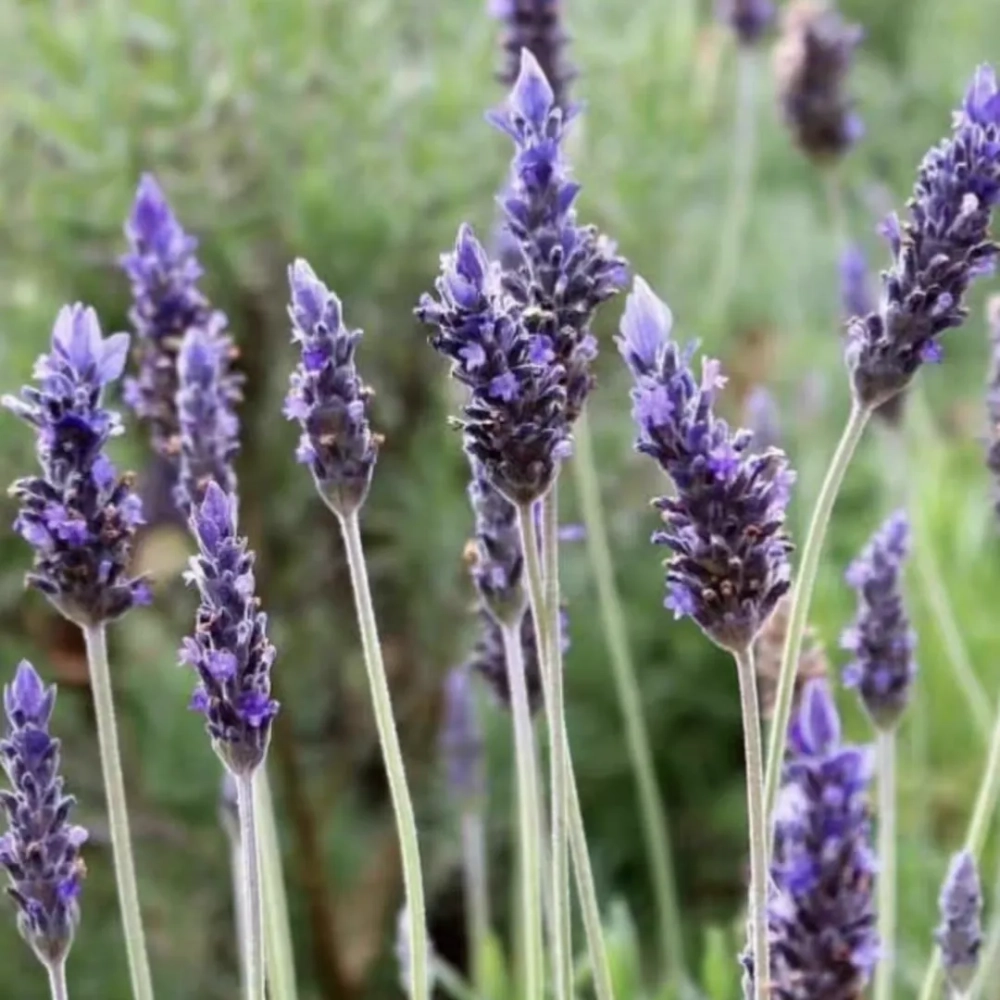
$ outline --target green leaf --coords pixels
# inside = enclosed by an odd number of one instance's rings
[[[497,935],[491,932],[480,942],[478,959],[482,969],[482,1000],[513,1000],[505,955],[500,941]]]
[[[740,981],[737,963],[735,959],[735,949],[731,934],[726,929],[711,925],[706,930],[701,972],[701,982],[705,995],[711,1000],[737,1000],[739,995]]]

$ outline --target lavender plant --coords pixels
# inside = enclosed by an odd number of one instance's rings
[[[691,349],[683,350],[671,339],[672,315],[642,279],[637,277],[620,326],[619,349],[636,382],[632,391],[633,417],[638,428],[637,450],[652,457],[675,484],[676,495],[654,500],[666,527],[654,535],[653,542],[669,546],[666,605],[676,617],[692,617],[708,638],[734,656],[739,679],[745,744],[751,865],[751,954],[758,967],[768,968],[767,900],[767,822],[763,804],[763,762],[752,643],[789,587],[791,545],[783,526],[793,477],[784,454],[776,449],[751,455],[751,433],[733,432],[713,411],[716,393],[723,383],[718,362],[705,358],[700,384],[690,369]],[[754,989],[757,1000],[766,1000],[769,994],[767,980],[759,978]]]
[[[17,480],[10,490],[21,506],[14,528],[34,548],[34,567],[26,582],[44,593],[58,611],[81,628],[86,642],[119,897],[135,1000],[152,1000],[152,986],[139,906],[106,645],[106,625],[134,607],[152,600],[147,581],[128,575],[134,531],[142,521],[141,502],[132,489],[132,476],[120,476],[105,452],[106,444],[123,429],[118,415],[102,406],[103,390],[121,376],[130,340],[124,333],[103,338],[95,311],[80,305],[64,307],[56,318],[49,352],[40,356],[33,371],[38,385],[23,387],[19,398],[3,396],[2,404],[35,429],[40,475]]]
[[[407,903],[411,993],[413,1000],[427,1000],[429,993],[430,955],[426,925],[423,883],[417,829],[387,683],[360,530],[360,513],[370,485],[380,440],[370,429],[368,407],[370,392],[359,379],[354,356],[361,333],[343,327],[341,302],[320,280],[306,261],[299,259],[289,269],[291,300],[289,311],[293,326],[293,342],[301,347],[301,360],[291,377],[284,415],[299,422],[302,432],[296,457],[309,467],[321,498],[337,517],[346,550],[374,711],[394,808],[401,851]]]
[[[774,5],[768,0],[717,0],[716,11],[718,18],[730,27],[741,45],[752,46],[759,42],[772,25],[775,15]]]
[[[963,851],[954,856],[941,890],[939,905],[941,916],[941,922],[935,933],[935,940],[940,949],[945,975],[952,994],[958,998],[967,994],[977,971],[982,943],[981,913],[983,903],[981,886],[975,860],[969,852]]]
[[[67,821],[76,800],[63,793],[63,779],[59,776],[60,742],[48,733],[56,695],[55,686],[46,688],[30,663],[21,661],[12,683],[4,687],[4,707],[7,720],[7,734],[0,742],[0,761],[13,788],[0,792],[0,800],[9,828],[0,838],[0,862],[11,880],[7,891],[16,905],[19,931],[47,972],[53,1000],[68,999],[65,965],[80,918],[79,900],[85,868],[79,851],[88,838],[86,830]]]

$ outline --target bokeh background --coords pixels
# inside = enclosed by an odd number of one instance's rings
[[[457,819],[441,773],[437,740],[443,675],[467,656],[476,633],[462,551],[471,528],[459,440],[445,420],[455,396],[411,309],[464,218],[488,233],[509,148],[481,117],[499,99],[497,30],[478,0],[233,0],[0,0],[0,389],[17,391],[64,301],[93,303],[108,330],[127,328],[128,285],[116,266],[125,215],[140,171],[155,171],[183,221],[200,239],[206,291],[229,316],[248,379],[240,463],[243,521],[259,554],[260,584],[280,657],[275,671],[283,708],[271,757],[304,999],[363,1000],[400,996],[391,948],[400,895],[399,861],[338,532],[293,456],[296,431],[279,413],[292,356],[285,313],[287,263],[303,255],[344,299],[348,322],[366,329],[359,362],[376,392],[375,419],[386,440],[363,522],[387,662],[421,830],[434,940],[443,956],[464,963]],[[720,316],[709,287],[722,238],[734,148],[735,43],[696,0],[565,0],[576,92],[588,108],[570,148],[583,188],[580,213],[612,234],[631,263],[672,305],[681,337],[699,336],[731,373],[723,404],[737,419],[747,389],[764,383],[781,402],[786,445],[801,476],[793,519],[797,532],[847,410],[840,356],[836,241],[820,173],[792,146],[775,109],[767,39],[759,57],[756,101],[759,158],[747,229],[730,304]],[[928,599],[929,576],[947,591],[982,685],[993,695],[1000,684],[1000,548],[983,451],[987,343],[980,287],[966,329],[948,338],[945,365],[925,373],[901,443],[873,428],[850,472],[839,504],[815,603],[814,625],[839,672],[838,634],[853,611],[842,570],[892,502],[909,504],[918,541],[910,592],[922,673],[902,731],[901,994],[910,997],[923,972],[946,855],[960,843],[985,751],[958,691]],[[159,580],[156,606],[133,613],[112,631],[113,666],[147,931],[160,1000],[237,997],[227,842],[218,819],[219,768],[198,719],[185,710],[192,680],[174,661],[195,602],[179,578],[190,544],[170,516],[142,429],[131,426],[118,455],[141,472],[153,523],[142,537],[137,559]],[[591,403],[617,570],[674,841],[690,959],[739,946],[746,827],[737,687],[732,664],[662,608],[661,554],[648,543],[656,520],[646,501],[664,486],[631,448],[626,378],[610,340],[622,303],[603,308],[600,386]],[[921,154],[946,131],[952,109],[978,61],[1000,59],[998,0],[843,0],[842,11],[867,29],[850,85],[867,132],[842,165],[847,226],[878,266],[887,258],[873,230],[879,215],[905,201]],[[62,687],[55,719],[81,820],[93,830],[79,936],[69,964],[76,1000],[128,997],[82,644],[37,594],[22,591],[29,549],[9,531],[0,533],[0,674],[7,678],[24,655]],[[566,662],[569,729],[594,862],[616,942],[640,941],[652,957],[654,917],[632,783],[584,545],[566,546],[563,569],[573,645]],[[512,825],[509,720],[483,701],[489,740],[489,834],[496,921],[507,927]],[[41,971],[16,934],[12,912],[0,920],[0,996],[28,1000],[46,996]],[[0,430],[0,480],[9,481],[33,467],[29,432],[7,415]],[[736,966],[713,975],[718,1000],[736,998]],[[851,696],[840,696],[852,735],[868,738]],[[564,521],[577,520],[572,489],[564,489]],[[983,880],[996,880],[990,851]]]

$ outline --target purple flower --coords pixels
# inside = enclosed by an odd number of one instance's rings
[[[561,365],[532,361],[534,334],[525,328],[521,309],[500,287],[499,272],[467,225],[461,226],[453,253],[442,256],[441,273],[435,284],[437,298],[425,293],[416,311],[420,320],[436,328],[430,344],[452,362],[451,375],[470,390],[461,421],[466,451],[493,487],[514,504],[529,504],[546,493],[571,447],[566,415],[566,392]]]
[[[846,23],[834,6],[820,0],[794,0],[784,9],[781,36],[775,50],[774,63],[777,88],[782,114],[796,142],[805,154],[821,162],[842,156],[862,135],[863,127],[853,108],[853,102],[844,92],[855,50],[865,34],[860,26]]]
[[[270,698],[270,671],[276,652],[266,636],[267,619],[255,595],[254,558],[245,539],[237,536],[235,496],[227,495],[215,480],[208,482],[201,505],[194,509],[190,524],[200,548],[184,578],[197,586],[201,597],[193,636],[185,639],[178,660],[195,668],[200,678],[190,706],[205,715],[206,726],[218,756],[235,776],[251,774],[264,760],[270,738],[271,724],[280,706]]]
[[[762,386],[755,386],[747,395],[744,401],[743,418],[753,436],[752,445],[756,452],[764,452],[770,449],[780,447],[782,437],[780,412],[776,401],[769,391]]]
[[[879,949],[873,894],[875,868],[867,794],[874,768],[870,748],[842,745],[836,708],[824,681],[813,680],[804,689],[801,706],[789,732],[789,753],[776,812],[775,849],[771,872],[773,887],[769,911],[772,996],[777,1000],[850,1000],[861,996],[877,962]],[[749,974],[753,976],[752,960],[746,959]]]
[[[897,722],[908,701],[916,671],[914,656],[915,637],[906,614],[901,591],[903,563],[909,551],[909,525],[904,512],[897,512],[886,521],[848,571],[847,581],[858,593],[858,610],[854,623],[843,634],[841,646],[855,656],[844,672],[844,685],[856,688],[867,712],[879,729],[891,729]]]
[[[995,74],[990,67],[980,66],[955,117],[952,134],[924,156],[909,205],[910,219],[904,224],[892,215],[882,227],[894,260],[883,276],[880,307],[851,322],[845,355],[855,398],[863,406],[872,407],[904,389],[924,361],[941,359],[939,336],[947,330],[962,325],[968,314],[963,299],[973,279],[992,272],[999,248],[989,237],[990,213],[1000,199],[1000,100]]]
[[[131,476],[119,477],[103,451],[109,439],[122,431],[119,415],[101,406],[104,387],[121,376],[130,340],[125,333],[103,339],[95,311],[78,305],[61,309],[53,329],[51,351],[38,359],[34,370],[37,386],[24,386],[19,397],[3,396],[2,404],[37,430],[36,452],[43,474],[17,480],[10,490],[21,506],[13,528],[35,548],[34,566],[26,581],[43,592],[64,616],[83,626],[111,621],[137,604],[149,603],[147,582],[127,576],[134,532],[143,521],[140,499],[132,492]]]
[[[234,406],[241,396],[228,368],[232,347],[228,338],[210,333],[202,328],[192,326],[184,337],[178,358],[179,387],[176,401],[180,433],[179,477],[174,493],[178,508],[187,516],[200,501],[208,482],[215,481],[228,493],[236,492],[236,479],[233,461],[239,449],[239,426]]]
[[[761,39],[773,22],[775,15],[774,5],[768,0],[717,0],[716,9],[718,18],[730,25],[742,45],[751,46]]]
[[[370,389],[361,382],[354,357],[362,332],[344,327],[340,300],[320,281],[306,260],[298,259],[289,269],[291,300],[289,311],[293,325],[292,340],[301,347],[301,362],[291,376],[285,408],[286,417],[299,421],[302,431],[298,453],[299,460],[308,465],[321,495],[337,515],[347,515],[361,507],[368,493],[381,439],[372,433],[369,422]]]
[[[8,830],[0,839],[0,863],[11,877],[8,892],[17,906],[19,931],[43,964],[52,969],[63,964],[71,946],[80,917],[78,900],[85,871],[79,851],[87,838],[86,830],[67,821],[76,800],[63,794],[63,782],[59,774],[60,742],[47,732],[56,696],[55,686],[45,687],[30,663],[21,661],[12,684],[4,686],[4,705],[7,721],[6,737],[0,741],[0,760],[13,789],[0,792],[0,801],[7,819]]]
[[[840,264],[841,298],[843,315],[848,321],[856,316],[864,316],[877,308],[872,279],[864,252],[859,245],[852,244],[841,253]]]
[[[939,903],[941,922],[935,933],[935,939],[941,950],[942,963],[950,986],[956,996],[962,996],[969,990],[978,968],[982,943],[981,913],[983,904],[982,891],[975,860],[968,851],[961,851],[954,856],[941,891]]]
[[[126,381],[126,399],[140,418],[149,422],[155,450],[175,462],[181,445],[177,408],[178,356],[186,334],[196,328],[217,341],[227,364],[233,353],[231,341],[224,334],[227,320],[221,312],[214,311],[197,285],[203,273],[195,255],[197,240],[185,233],[155,179],[148,173],[142,177],[124,230],[131,250],[119,261],[131,284],[133,302],[129,316],[136,334],[139,368],[137,377]],[[241,399],[239,378],[225,375],[227,399],[231,405]]]
[[[667,545],[674,553],[667,565],[668,606],[678,617],[690,615],[713,641],[731,651],[743,651],[753,640],[783,594],[789,589],[791,544],[783,527],[793,477],[784,454],[777,449],[751,454],[752,435],[748,430],[733,432],[713,411],[715,395],[724,382],[717,362],[705,358],[700,383],[690,369],[691,349],[682,351],[670,336],[672,319],[668,308],[638,276],[622,319],[618,347],[634,377],[633,416],[638,428],[637,450],[654,458],[675,483],[677,494],[654,501],[667,527],[653,536],[654,543]]]
[[[484,784],[483,769],[483,741],[468,669],[460,666],[449,673],[444,688],[444,712],[440,740],[450,789],[457,799],[466,802],[479,798],[483,793]]]
[[[521,250],[507,255],[503,276],[504,287],[520,307],[528,333],[546,338],[565,383],[567,417],[571,424],[577,418],[595,381],[590,366],[596,354],[596,342],[589,329],[598,306],[621,290],[625,276],[625,261],[615,253],[615,245],[593,227],[578,225],[574,205],[580,186],[573,181],[561,147],[567,127],[580,109],[560,106],[550,82],[529,49],[522,52],[520,70],[504,108],[487,115],[489,121],[514,141],[515,149],[508,184],[500,199],[508,242]]]

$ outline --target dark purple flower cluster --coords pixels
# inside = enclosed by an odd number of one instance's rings
[[[986,398],[987,420],[987,467],[994,477],[994,510],[1000,518],[1000,294],[991,298],[988,307],[988,319],[990,343],[990,364]]]
[[[463,801],[474,800],[481,796],[484,790],[483,759],[484,747],[468,667],[460,667],[452,670],[447,677],[444,690],[444,712],[441,733],[441,745],[449,786],[456,798]]]
[[[785,9],[780,40],[775,50],[775,75],[782,114],[797,143],[806,155],[821,161],[841,156],[861,137],[863,127],[844,89],[854,53],[863,36],[860,26],[846,23],[834,6],[822,0],[794,0]]]
[[[254,587],[253,554],[248,552],[246,539],[237,536],[235,497],[226,494],[215,481],[208,483],[202,503],[192,514],[191,527],[200,548],[184,578],[197,586],[201,597],[194,636],[185,638],[179,654],[180,662],[192,666],[201,678],[192,697],[191,708],[205,715],[215,751],[228,769],[238,776],[250,774],[263,762],[268,747],[272,721],[280,707],[270,696],[270,671],[276,652],[266,636],[267,616],[260,610]]]
[[[335,513],[345,516],[359,509],[366,500],[381,439],[371,431],[368,412],[371,390],[361,381],[354,358],[362,332],[344,327],[341,302],[319,279],[306,261],[299,259],[288,269],[291,294],[289,313],[293,323],[293,341],[301,347],[301,361],[291,376],[284,412],[287,418],[297,420],[303,430],[296,455],[301,463],[308,465],[321,495]]]
[[[126,382],[125,399],[140,418],[149,421],[155,450],[175,462],[181,445],[177,410],[178,358],[186,333],[198,328],[206,337],[217,340],[224,370],[220,374],[220,394],[231,407],[241,398],[240,380],[227,369],[234,352],[230,339],[224,335],[227,320],[221,312],[213,310],[197,284],[203,273],[195,255],[198,240],[185,233],[155,179],[149,174],[142,176],[125,229],[131,252],[123,256],[120,263],[131,283],[133,302],[129,315],[137,336],[138,376]]]
[[[233,462],[239,448],[239,424],[233,406],[239,397],[227,368],[232,348],[228,337],[213,334],[199,327],[191,327],[183,339],[177,363],[179,382],[176,402],[180,436],[179,473],[174,493],[177,506],[187,518],[201,500],[208,482],[215,481],[228,493],[236,492],[236,478]]]
[[[597,342],[589,328],[597,307],[622,289],[626,268],[613,243],[591,226],[578,225],[574,205],[581,186],[571,180],[562,145],[567,126],[577,116],[578,107],[560,108],[552,88],[531,52],[523,51],[520,72],[505,107],[488,115],[488,120],[514,141],[515,149],[508,184],[500,198],[507,234],[520,250],[503,273],[504,287],[521,308],[524,325],[539,345],[538,352],[560,367],[566,391],[566,413],[570,424],[577,418],[595,381],[590,366],[597,352]]]
[[[854,622],[843,634],[841,646],[855,656],[844,672],[844,685],[856,688],[867,712],[878,728],[891,729],[907,705],[916,671],[914,656],[915,638],[905,611],[901,589],[903,563],[909,551],[909,526],[905,513],[897,512],[888,518],[847,572],[846,580],[858,593],[858,611]]]
[[[553,88],[555,103],[562,108],[566,106],[568,85],[576,75],[575,70],[564,60],[564,49],[569,40],[562,23],[562,0],[491,0],[489,7],[490,14],[505,25],[502,41],[506,63],[497,78],[509,88],[514,85],[520,71],[522,51],[526,50],[532,53]]]
[[[718,18],[730,26],[741,44],[750,46],[758,42],[771,26],[775,16],[775,9],[771,0],[717,0],[716,9]]]
[[[56,696],[55,686],[46,688],[29,662],[21,661],[13,683],[4,687],[4,706],[8,724],[6,737],[0,741],[0,760],[14,790],[0,792],[0,801],[7,819],[9,830],[0,839],[0,862],[12,880],[8,891],[17,905],[19,930],[44,965],[57,968],[67,957],[80,917],[78,901],[85,870],[79,851],[87,839],[87,831],[67,821],[75,800],[63,794],[63,781],[59,776],[60,742],[47,732]]]
[[[962,851],[954,856],[940,894],[939,905],[942,920],[935,933],[935,939],[941,950],[942,964],[949,984],[957,996],[964,995],[971,985],[978,967],[983,940],[981,918],[983,902],[981,886],[975,860],[968,851]]]
[[[61,309],[52,332],[51,351],[38,359],[33,373],[39,385],[23,387],[20,398],[5,396],[2,404],[35,428],[41,475],[15,481],[10,492],[21,504],[14,528],[35,550],[33,573],[28,574],[27,582],[43,592],[67,618],[84,626],[110,621],[136,605],[149,603],[151,595],[146,581],[127,576],[135,527],[143,522],[141,502],[132,489],[130,476],[120,477],[103,450],[110,439],[122,431],[119,415],[100,406],[104,387],[120,377],[127,357],[129,337],[119,333],[104,340],[94,310],[77,305]]]
[[[555,478],[560,463],[571,451],[562,367],[556,362],[551,338],[527,329],[521,308],[500,287],[500,270],[491,262],[469,226],[460,227],[454,252],[443,256],[441,274],[435,284],[438,298],[425,293],[416,310],[420,320],[437,328],[430,344],[452,361],[451,375],[471,390],[460,421],[467,453],[480,465],[487,480],[514,504],[529,504],[543,496]]]
[[[775,849],[771,872],[774,887],[769,908],[771,955],[771,995],[777,1000],[856,1000],[861,997],[879,957],[879,949],[873,893],[876,865],[872,845],[867,793],[875,767],[869,748],[842,745],[837,710],[824,681],[810,681],[789,732],[789,752],[776,814]]]
[[[672,321],[670,310],[638,276],[622,318],[619,348],[635,379],[632,414],[638,428],[637,450],[654,458],[675,483],[677,494],[654,501],[667,527],[653,536],[654,543],[667,545],[674,553],[667,566],[668,597],[665,604],[679,617],[691,616],[715,643],[738,653],[748,647],[789,587],[791,543],[783,526],[793,477],[784,454],[775,448],[754,455],[750,431],[731,432],[725,421],[715,416],[713,409],[716,392],[723,382],[717,361],[705,359],[700,385],[690,368],[691,349],[683,352],[670,336]]]
[[[851,323],[845,355],[855,397],[862,406],[872,407],[904,389],[923,362],[941,360],[940,334],[965,322],[968,311],[962,301],[973,279],[992,272],[1000,247],[988,238],[991,212],[1000,200],[1000,91],[993,69],[982,65],[978,70],[955,117],[952,135],[927,153],[920,167],[909,207],[911,219],[903,224],[892,214],[882,226],[893,255],[892,267],[883,274],[880,308]]]

